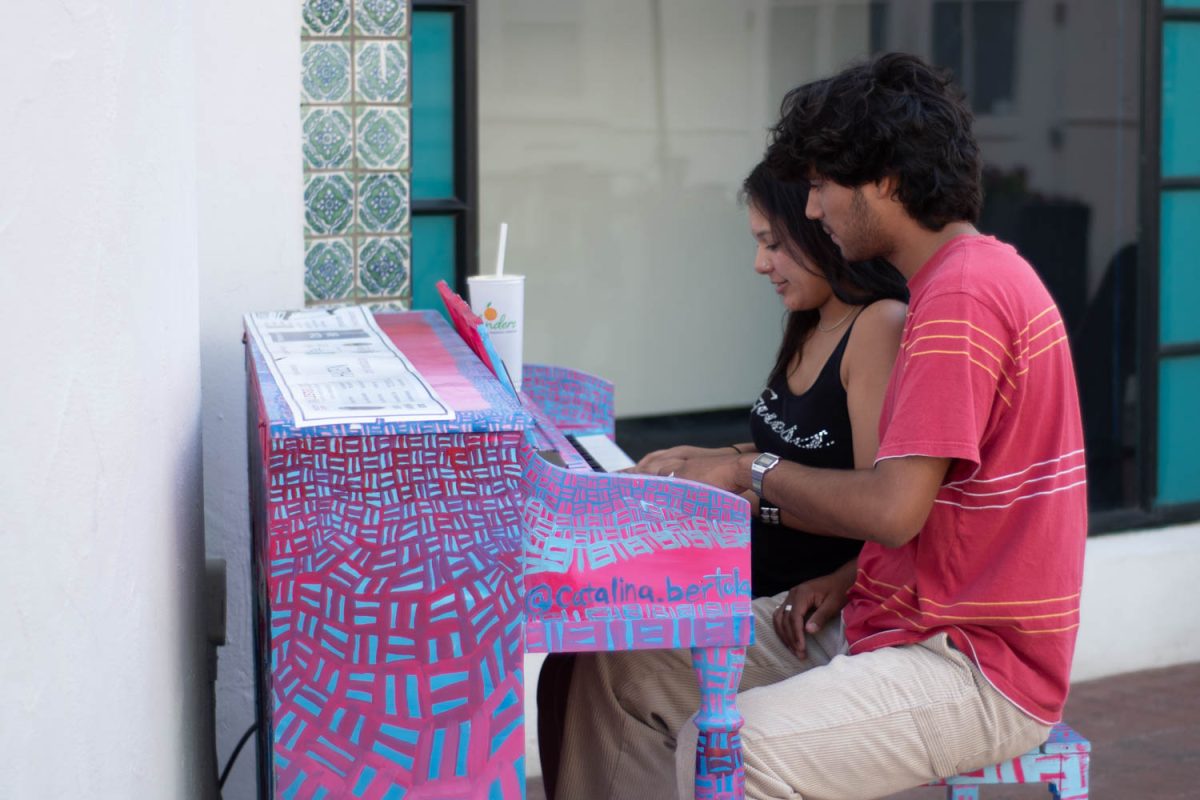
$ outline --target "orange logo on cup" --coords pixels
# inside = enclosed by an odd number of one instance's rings
[[[484,321],[489,331],[493,333],[516,333],[517,324],[515,321],[508,319],[506,315],[497,311],[489,302],[480,315]]]

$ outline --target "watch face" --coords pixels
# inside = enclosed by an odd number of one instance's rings
[[[762,493],[762,481],[765,474],[781,460],[776,454],[765,453],[760,455],[752,462],[751,475],[752,490],[761,497]]]

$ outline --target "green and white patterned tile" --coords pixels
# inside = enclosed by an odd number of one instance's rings
[[[409,186],[405,176],[395,173],[368,174],[361,177],[358,189],[358,223],[361,230],[370,233],[399,233],[406,228],[409,217]]]
[[[303,48],[303,97],[306,102],[321,103],[349,102],[351,82],[350,50],[347,44],[339,42],[306,42]]]
[[[368,169],[404,169],[408,167],[410,139],[407,108],[366,107],[359,110],[357,126],[357,154],[360,167]]]
[[[383,41],[359,41],[355,42],[356,98],[359,102],[392,103],[402,103],[407,97],[409,81],[408,56],[405,40],[387,40]]]
[[[355,24],[356,32],[363,35],[397,37],[403,36],[407,28],[407,0],[355,0]]]
[[[303,112],[303,150],[306,170],[348,168],[351,164],[354,148],[352,124],[348,108],[304,107]]]
[[[313,301],[343,299],[349,297],[353,286],[353,253],[348,240],[344,239],[308,241],[307,246],[305,264],[305,291],[307,301]]]
[[[361,304],[354,297],[350,296],[343,299],[328,301],[324,301],[306,296],[306,307],[313,308],[328,309],[337,309],[354,307]]]
[[[409,237],[364,237],[359,246],[358,286],[364,295],[374,297],[395,296],[407,293],[408,279],[411,261]]]
[[[411,310],[411,296],[405,296],[405,297],[395,300],[367,304],[369,310],[372,314],[405,312]]]
[[[303,35],[322,36],[334,36],[346,34],[349,30],[350,8],[350,0],[304,0],[302,15],[303,26],[302,31]]]
[[[350,177],[344,173],[307,175],[304,199],[305,207],[306,232],[310,235],[332,235],[344,233],[351,229],[354,213],[354,186]]]

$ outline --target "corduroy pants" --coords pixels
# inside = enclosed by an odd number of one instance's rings
[[[860,655],[848,656],[840,620],[807,639],[807,657],[803,662],[787,649],[772,629],[771,614],[785,595],[754,601],[757,644],[749,648],[737,702],[745,721],[742,733],[747,797],[756,800],[869,800],[943,777],[1010,759],[1044,742],[1050,728],[1025,715],[991,686],[963,653],[951,646],[944,633],[918,645],[888,648]],[[571,681],[558,786],[557,800],[652,800],[693,797],[696,728],[691,719],[700,704],[697,681],[688,650],[579,654]]]

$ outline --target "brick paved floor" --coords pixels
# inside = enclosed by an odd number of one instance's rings
[[[1066,721],[1093,743],[1090,800],[1195,800],[1200,797],[1200,663],[1140,672],[1074,684],[1065,710]],[[1043,787],[1011,787],[999,786],[981,788],[981,800],[1019,800],[1050,797]],[[937,790],[921,789],[894,795],[890,800],[934,800],[942,796]]]
[[[1066,720],[1093,743],[1090,800],[1200,800],[1200,663],[1134,673],[1074,684],[1066,709]],[[994,786],[981,789],[981,800],[1045,800],[1050,796],[1043,786]],[[944,796],[944,789],[914,789],[893,796],[888,800],[938,800]],[[530,779],[528,800],[545,800],[539,775]]]

